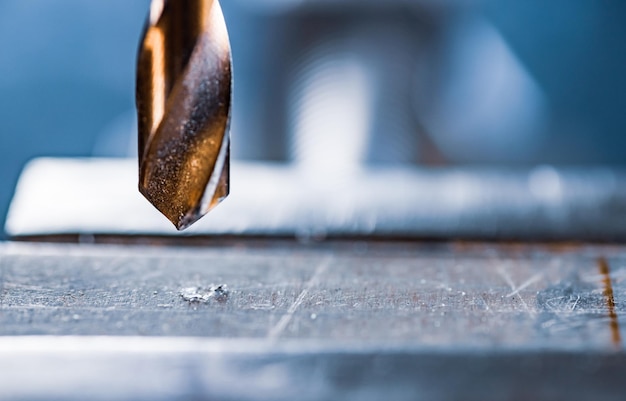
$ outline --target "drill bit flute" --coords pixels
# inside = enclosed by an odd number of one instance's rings
[[[229,192],[229,130],[232,86],[230,45],[221,9],[218,0],[152,0],[149,17],[140,46],[137,69],[136,99],[138,116],[139,172],[139,191],[180,230],[190,226],[225,198]]]

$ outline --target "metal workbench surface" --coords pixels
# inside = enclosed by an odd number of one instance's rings
[[[626,248],[620,246],[550,245],[339,241],[305,245],[292,241],[234,240],[208,247],[170,247],[4,243],[0,247],[0,393],[2,399],[218,399],[379,399],[384,396],[396,399],[554,399],[620,399],[626,387],[626,365],[620,321],[624,313],[626,289]]]

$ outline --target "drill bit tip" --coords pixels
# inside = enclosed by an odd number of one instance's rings
[[[190,226],[225,198],[229,192],[229,129],[232,87],[231,56],[227,32],[220,6],[217,0],[153,0],[138,56],[136,97],[138,114],[139,154],[139,191],[180,230]]]

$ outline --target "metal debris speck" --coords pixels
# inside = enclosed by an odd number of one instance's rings
[[[222,303],[227,301],[229,296],[229,291],[226,284],[216,285],[212,285],[207,288],[199,287],[188,287],[180,290],[180,295],[182,299],[190,303],[208,303],[212,298],[218,302]]]

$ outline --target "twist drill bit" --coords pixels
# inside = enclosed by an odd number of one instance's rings
[[[138,115],[139,191],[180,230],[190,226],[225,198],[229,192],[229,128],[232,85],[230,48],[227,31],[218,0],[152,0],[149,17],[140,46],[137,69],[136,103]]]

